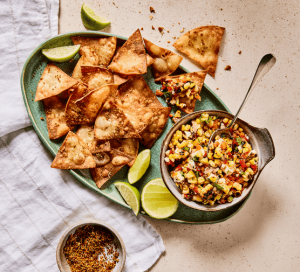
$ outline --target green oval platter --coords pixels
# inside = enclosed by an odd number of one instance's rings
[[[46,41],[37,47],[31,54],[26,61],[23,68],[21,76],[21,86],[23,98],[26,108],[35,130],[41,140],[50,152],[55,156],[65,137],[57,140],[51,141],[48,136],[46,121],[41,120],[41,116],[46,120],[43,104],[41,101],[34,102],[36,88],[40,78],[49,60],[41,53],[42,49],[52,48],[62,46],[73,45],[70,36],[77,36],[102,37],[116,36],[118,41],[118,45],[122,45],[128,38],[112,34],[93,31],[86,31],[84,32],[74,32],[59,35]],[[165,220],[179,223],[194,224],[210,224],[225,221],[237,213],[243,206],[249,197],[240,204],[219,212],[206,212],[195,210],[180,204],[176,213],[170,218]],[[100,190],[93,181],[88,171],[70,170],[71,174],[86,186],[102,195],[123,206],[130,209],[118,192],[113,183],[116,181],[127,181],[128,166],[125,166],[114,176],[109,181],[109,185],[105,190]],[[169,119],[162,134],[151,149],[151,162],[147,171],[140,181],[134,185],[141,191],[144,185],[152,179],[161,177],[159,166],[159,154],[162,141],[167,132],[172,126],[172,121]],[[201,92],[201,102],[197,101],[195,110],[216,109],[231,112],[221,100],[205,83]],[[54,63],[70,76],[80,56],[78,53],[71,62],[59,63]],[[161,86],[155,83],[151,71],[149,67],[147,73],[144,77],[153,92]],[[189,72],[181,66],[174,73],[179,74]],[[167,106],[164,100],[159,97],[160,102],[165,106]],[[141,145],[139,151],[144,150]],[[146,214],[142,210],[141,214]]]

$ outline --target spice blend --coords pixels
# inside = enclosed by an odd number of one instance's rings
[[[114,237],[110,231],[100,226],[87,225],[77,229],[75,233],[70,235],[67,240],[65,246],[63,250],[67,261],[70,267],[72,272],[92,272],[97,271],[101,272],[108,271],[108,272],[113,271],[114,268],[119,261],[119,252],[117,251],[118,247],[116,243],[114,243]]]

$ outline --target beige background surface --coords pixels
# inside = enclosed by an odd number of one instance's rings
[[[299,90],[300,78],[298,73],[300,44],[300,7],[298,1],[253,0],[235,1],[212,0],[208,1],[169,0],[163,1],[139,1],[129,0],[99,1],[85,0],[95,11],[111,20],[111,27],[104,31],[128,37],[138,28],[143,27],[142,36],[161,46],[176,51],[172,46],[174,36],[179,37],[181,30],[187,31],[199,26],[216,25],[225,27],[226,31],[222,41],[217,70],[215,79],[207,75],[205,83],[219,95],[232,112],[236,112],[247,90],[259,61],[264,54],[273,53],[277,59],[277,63],[256,88],[249,99],[245,108],[241,114],[241,118],[255,126],[268,128],[273,137],[276,149],[276,157],[263,171],[254,189],[251,197],[242,210],[232,218],[220,224],[208,225],[183,225],[146,218],[162,236],[167,251],[152,268],[150,272],[165,271],[291,271],[300,271],[300,236],[299,219],[300,189],[299,140],[300,94]],[[59,33],[63,33],[85,29],[81,22],[80,11],[83,1],[61,0]],[[181,64],[192,72],[202,69],[185,57]],[[163,27],[167,30],[163,36],[158,32],[157,27]],[[150,6],[154,7],[156,12],[150,21]],[[231,65],[232,71],[223,70],[227,64]],[[152,25],[157,29],[152,31]]]

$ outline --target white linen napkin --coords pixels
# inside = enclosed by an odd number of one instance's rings
[[[31,125],[31,123],[25,108],[22,97],[20,86],[20,77],[23,65],[32,50],[42,42],[51,37],[58,34],[58,20],[59,0],[29,0],[25,1],[15,0],[1,0],[0,18],[1,22],[0,27],[0,88],[0,137],[8,133]]]
[[[77,222],[87,219],[97,219],[108,223],[118,231],[124,241],[127,253],[125,269],[122,271],[133,272],[142,272],[152,266],[164,250],[162,239],[149,223],[140,214],[137,218],[133,212],[119,205],[83,186],[80,182],[73,178],[67,170],[61,170],[50,168],[53,157],[42,144],[34,130],[30,127],[6,135],[0,138],[0,163],[1,167],[0,188],[0,260],[6,260],[0,262],[0,271],[28,272],[39,271],[58,271],[55,254],[57,244],[61,236],[68,227]]]
[[[31,125],[23,101],[20,88],[20,76],[23,64],[30,53],[41,42],[57,33],[58,14],[59,0],[29,0],[25,1],[11,0],[0,0],[1,5],[0,14],[0,109],[0,254],[0,271],[9,272],[58,271],[55,255],[56,246],[63,232],[72,224],[89,218],[101,220],[113,226],[121,235],[125,243],[127,254],[125,272],[144,271],[153,265],[165,249],[161,237],[154,229],[141,215],[137,217],[129,210],[117,204],[85,187],[65,170],[54,169],[50,168],[53,157],[45,148],[32,128],[24,128]]]

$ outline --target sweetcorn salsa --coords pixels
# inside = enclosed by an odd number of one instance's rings
[[[165,162],[172,169],[170,173],[172,178],[181,191],[183,197],[190,200],[212,205],[216,203],[221,204],[233,201],[233,198],[239,196],[252,180],[258,169],[258,159],[257,152],[254,150],[249,142],[249,138],[238,124],[234,124],[232,131],[233,138],[227,138],[225,135],[217,136],[208,149],[209,138],[214,131],[220,128],[224,128],[231,123],[231,119],[208,115],[207,113],[203,113],[199,117],[184,125],[174,133],[170,142],[169,147],[165,154]]]
[[[190,100],[196,99],[201,100],[200,95],[199,95],[201,90],[198,86],[198,85],[193,82],[191,78],[183,75],[182,76],[173,78],[166,78],[162,83],[162,85],[161,90],[164,95],[166,99],[166,102],[172,105],[175,105],[181,108],[187,107],[186,106],[186,104],[182,102],[180,98],[186,97]]]

